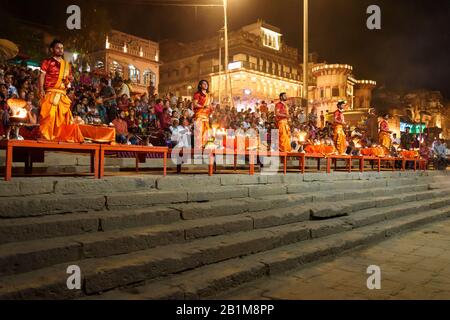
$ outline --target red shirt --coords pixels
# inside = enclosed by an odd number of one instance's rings
[[[163,124],[164,107],[163,104],[159,103],[161,104],[157,104],[154,106],[155,114],[158,119],[160,126],[160,128]]]
[[[112,122],[116,130],[117,135],[118,134],[122,134],[127,135],[128,133],[128,128],[127,121],[126,121],[122,119],[116,119],[112,121]]]
[[[382,120],[384,121],[381,121],[380,126],[380,131],[384,132],[388,132],[390,131],[389,129],[389,125],[387,121],[386,120]]]
[[[341,124],[345,122],[344,117],[343,111],[342,113],[339,109],[334,112],[334,120],[335,124]]]
[[[193,101],[197,101],[197,104],[193,106],[194,108],[194,112],[195,112],[199,111],[197,110],[202,108],[198,107],[199,104],[201,107],[204,107],[207,101],[207,95],[206,95],[202,92],[196,92],[193,97]]]
[[[287,119],[287,117],[285,116],[279,116],[278,114],[280,113],[287,114],[287,107],[284,103],[280,102],[278,102],[275,107],[276,121],[277,122]]]
[[[46,59],[42,62],[41,66],[41,70],[45,72],[47,74],[45,75],[44,88],[46,90],[55,88],[56,85],[58,80],[61,66],[61,63],[54,58],[52,57],[47,59]],[[69,67],[69,82],[73,81],[72,70],[70,66]]]
[[[167,113],[164,113],[162,116],[161,125],[161,129],[168,129],[172,124],[172,120],[171,116]]]
[[[212,110],[208,108],[204,108],[208,102],[208,95],[207,95],[202,92],[198,92],[194,94],[193,98],[194,104],[193,106],[195,114],[195,118],[204,118],[204,119],[208,118],[211,111]],[[197,103],[194,102],[197,101]]]

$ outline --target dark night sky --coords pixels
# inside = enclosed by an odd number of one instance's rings
[[[439,90],[449,99],[450,95],[449,71],[450,67],[450,0],[310,0],[310,51],[318,52],[320,60],[325,60],[330,63],[345,63],[353,65],[356,77],[376,80],[380,85],[384,84],[393,89],[414,89],[421,88]],[[223,24],[222,8],[201,8],[165,7],[152,6],[144,3],[151,2],[172,2],[160,0],[91,0],[90,3],[106,6],[110,14],[113,28],[157,41],[167,38],[173,38],[180,41],[196,40],[216,34]],[[281,28],[285,41],[290,45],[302,49],[302,0],[229,0],[229,21],[231,29],[237,29],[260,18]],[[83,1],[17,0],[13,1],[1,0],[12,4],[15,15],[41,23],[46,23],[57,14],[65,15],[65,10],[62,4],[79,4],[83,10]],[[366,8],[372,4],[378,4],[382,10],[382,31],[371,31],[366,28]],[[179,0],[186,3],[221,3],[217,0]],[[53,5],[60,2],[61,9],[45,10],[47,5]]]

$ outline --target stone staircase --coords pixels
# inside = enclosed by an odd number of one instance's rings
[[[157,176],[114,177],[99,181],[85,178],[28,178],[0,184],[0,299],[195,299],[211,297],[220,292],[258,278],[275,274],[363,245],[379,241],[415,226],[450,217],[450,178],[446,172],[355,173],[264,175],[169,176],[165,178]],[[82,290],[68,290],[66,268],[72,265],[80,266],[83,282]]]

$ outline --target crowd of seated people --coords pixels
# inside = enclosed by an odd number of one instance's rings
[[[72,102],[72,112],[76,123],[111,126],[116,128],[116,142],[123,144],[142,144],[183,148],[193,146],[194,118],[193,104],[191,100],[177,97],[171,93],[159,95],[150,90],[145,94],[133,94],[132,84],[117,74],[108,77],[86,72],[75,74],[75,80],[68,91],[68,95]],[[234,135],[252,138],[258,137],[257,141],[264,142],[267,149],[271,148],[271,129],[276,129],[275,120],[275,106],[273,100],[268,103],[263,101],[251,107],[239,110],[229,105],[213,104],[210,119],[210,128],[226,130]],[[12,98],[25,100],[30,122],[39,123],[40,104],[37,93],[39,71],[16,65],[0,65],[0,137],[9,138],[9,116],[11,112],[6,102]],[[335,152],[333,137],[333,124],[325,121],[323,110],[319,116],[315,107],[306,115],[304,108],[296,105],[289,105],[292,150],[296,152],[306,152],[318,149],[310,146],[325,146],[321,149],[329,155]],[[394,133],[392,137],[392,148],[386,156],[398,156],[399,150],[417,150],[422,157],[429,160],[440,159],[439,168],[448,151],[445,144],[435,141],[428,141],[428,137],[411,134],[408,129],[399,139]],[[377,147],[379,141],[369,138],[363,126],[347,128],[347,155],[359,155],[362,149]],[[38,130],[24,128],[20,132],[27,137],[38,136]]]

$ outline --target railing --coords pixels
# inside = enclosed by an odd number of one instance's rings
[[[264,66],[255,64],[256,63],[251,63],[243,60],[242,64],[242,68],[244,69],[257,71],[276,76],[278,76],[293,80],[300,81],[300,75],[296,75],[291,73],[284,72],[271,70],[270,69],[268,73]],[[219,67],[218,65],[211,67],[211,72],[214,73],[218,73],[219,71]],[[225,70],[223,65],[221,71],[224,72]]]
[[[143,51],[138,50],[127,47],[127,51],[126,53],[134,56],[146,58],[150,60],[155,60],[156,58],[156,54],[158,54],[154,51],[150,52],[150,51],[143,50]],[[115,43],[109,42],[109,50],[118,51],[124,53],[125,53],[124,49],[124,45],[122,45]]]

